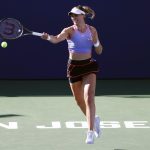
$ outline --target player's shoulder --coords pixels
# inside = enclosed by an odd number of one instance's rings
[[[73,30],[73,26],[68,26],[70,27],[66,27],[62,30],[68,32]]]
[[[97,32],[96,28],[94,26],[88,25],[90,30],[94,33],[95,32]]]

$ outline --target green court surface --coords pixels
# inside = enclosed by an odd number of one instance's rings
[[[94,145],[89,145],[85,144],[86,132],[87,131],[85,118],[76,104],[73,98],[66,80],[0,80],[0,150],[149,150],[150,148],[150,84],[150,80],[98,80],[97,83],[96,95],[95,100],[97,109],[97,113],[101,118],[101,124],[102,134],[100,138],[96,139]]]

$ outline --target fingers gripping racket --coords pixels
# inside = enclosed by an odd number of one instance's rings
[[[34,32],[26,28],[17,20],[13,18],[7,18],[0,21],[0,36],[4,39],[6,39],[11,40],[16,39],[20,37],[28,35],[41,36],[44,34],[42,33]]]

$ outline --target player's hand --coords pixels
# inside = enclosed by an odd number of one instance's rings
[[[43,35],[41,37],[42,39],[47,40],[49,36],[49,34],[44,32],[43,31]]]

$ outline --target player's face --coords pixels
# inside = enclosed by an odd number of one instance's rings
[[[79,24],[83,22],[84,20],[84,15],[82,15],[72,14],[71,16],[71,20],[72,20],[74,24]]]

